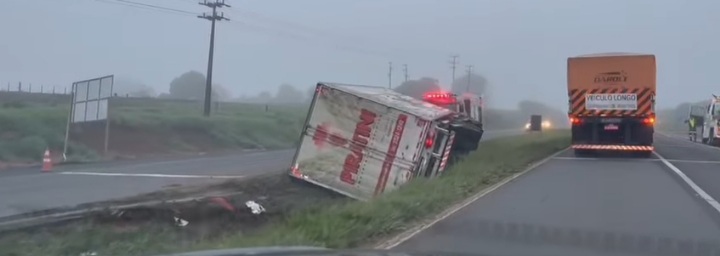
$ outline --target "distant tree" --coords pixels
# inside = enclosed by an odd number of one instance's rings
[[[206,78],[203,74],[197,71],[189,71],[182,74],[171,81],[169,93],[173,98],[190,99],[198,99],[196,100],[204,99]]]
[[[169,93],[172,98],[187,99],[204,100],[205,96],[206,79],[205,75],[197,71],[187,71],[171,81]],[[217,84],[213,84],[211,97],[213,101],[224,101],[232,98],[230,93],[224,86]]]
[[[426,92],[442,90],[438,83],[438,80],[434,78],[424,77],[418,80],[409,80],[394,88],[395,91],[421,100]]]
[[[114,79],[113,88],[114,93],[120,96],[141,97],[155,97],[157,94],[153,88],[139,81],[126,77],[119,76]]]
[[[257,102],[261,102],[266,103],[272,101],[273,98],[271,93],[267,92],[268,91],[263,91],[257,96],[256,100]]]
[[[296,103],[301,102],[304,100],[302,96],[303,93],[291,85],[287,84],[281,84],[275,97],[275,101],[282,103]]]
[[[314,86],[309,88],[308,88],[306,93],[307,95],[306,101],[311,102],[313,98],[315,93],[316,87]]]
[[[226,101],[232,98],[232,94],[224,87],[218,84],[213,84],[212,89],[213,93],[212,94],[212,100],[215,101]],[[203,98],[204,96],[204,89],[203,91]]]
[[[473,93],[479,95],[485,94],[487,91],[487,85],[488,83],[486,78],[480,75],[475,74],[471,74],[469,77],[466,75],[458,78],[453,82],[451,86],[451,90],[453,93],[460,94],[466,92]]]

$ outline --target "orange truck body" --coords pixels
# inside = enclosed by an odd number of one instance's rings
[[[656,83],[656,57],[651,54],[619,53],[601,53],[584,55],[567,58],[567,83],[569,108],[568,112],[573,131],[573,147],[577,150],[621,150],[652,151],[652,136],[654,132]]]

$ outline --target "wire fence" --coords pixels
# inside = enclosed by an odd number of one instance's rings
[[[70,94],[70,90],[68,86],[64,86],[37,84],[19,82],[15,83],[7,82],[6,85],[0,88],[0,91],[11,92],[21,92],[34,93],[57,94]]]

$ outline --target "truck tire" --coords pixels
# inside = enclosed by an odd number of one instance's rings
[[[716,146],[717,142],[716,138],[715,140],[715,135],[713,130],[710,130],[709,132],[709,136],[707,140],[707,144],[712,146]]]

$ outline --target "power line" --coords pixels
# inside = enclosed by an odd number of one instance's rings
[[[318,40],[315,35],[319,36],[340,38],[344,41],[356,43],[359,39],[356,39],[331,33],[301,25],[297,25],[290,22],[269,18],[263,18],[263,16],[251,11],[243,11],[243,17],[255,17],[278,24],[291,25],[291,30],[296,32],[300,31],[304,31],[312,36],[307,36],[290,33],[269,27],[254,25],[246,22],[230,21],[233,23],[258,32],[267,33],[278,36],[311,42],[314,46],[319,42],[330,43],[335,49],[348,52],[352,52],[357,54],[370,55],[383,58],[392,58],[401,56],[389,56],[394,55],[392,50],[382,51],[367,49],[369,48],[330,42],[326,40]],[[94,0],[98,2],[114,4],[146,10],[166,12],[165,13],[196,17],[197,13],[179,9],[166,7],[153,4],[146,4],[128,0]],[[186,0],[195,3],[194,0]],[[238,11],[236,10],[230,9],[230,11]]]
[[[212,81],[213,62],[214,52],[214,45],[215,33],[216,21],[228,20],[230,19],[225,18],[224,14],[218,15],[216,10],[219,8],[232,6],[225,4],[225,1],[215,0],[215,2],[209,2],[206,0],[203,2],[198,3],[212,9],[212,15],[208,15],[204,13],[197,18],[207,19],[211,21],[211,28],[210,41],[207,72],[206,77],[206,84],[204,102],[204,107],[203,112],[204,116],[209,116],[211,107]]]
[[[193,15],[197,15],[197,13],[183,10],[156,5],[137,2],[133,1],[125,0],[96,0],[94,1],[106,3],[115,4],[142,9],[149,10],[157,10],[176,13],[182,14]]]

